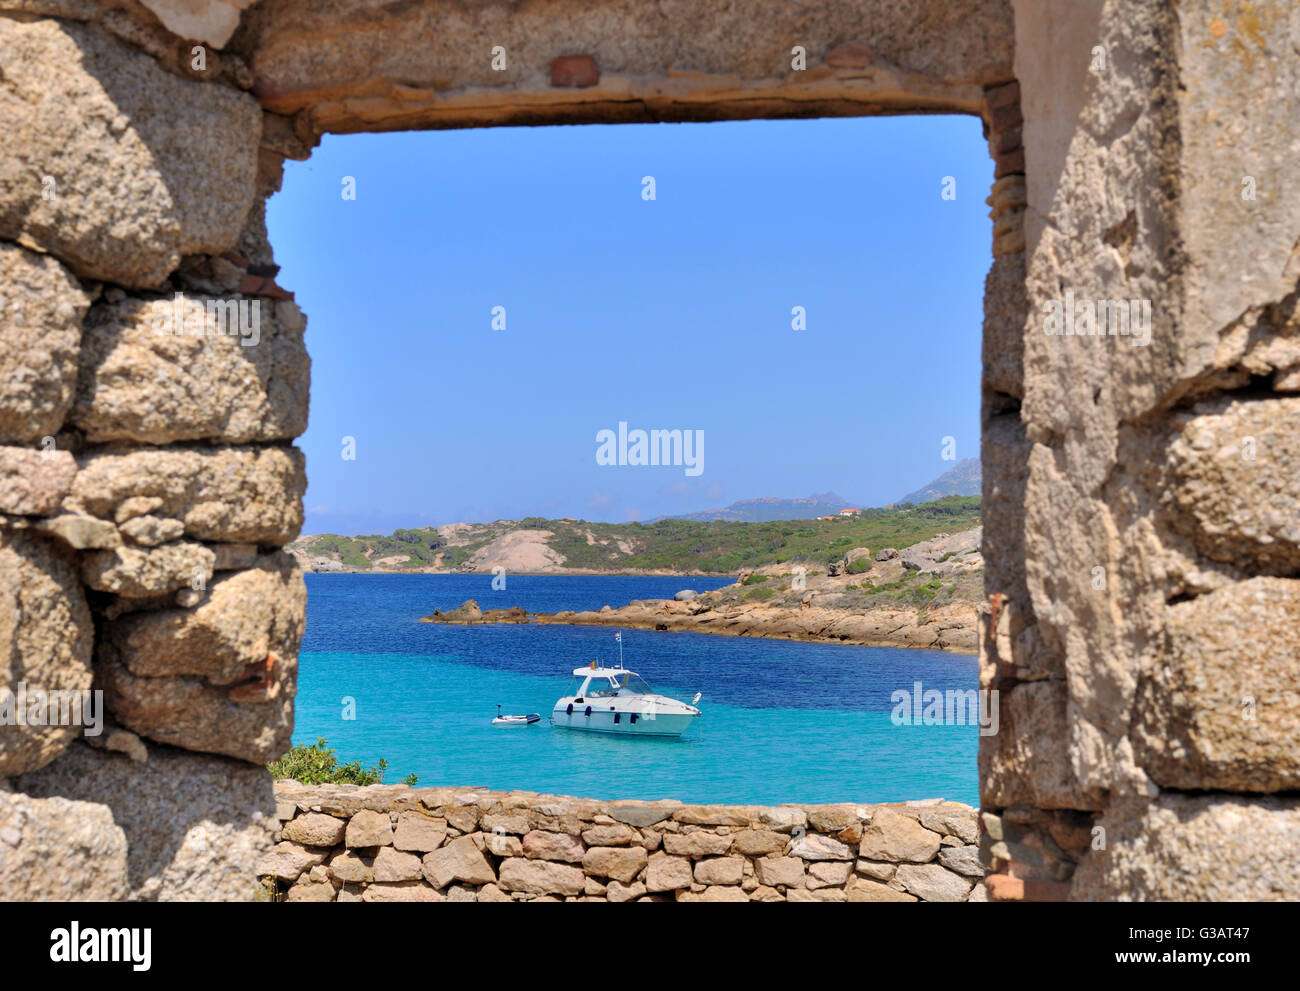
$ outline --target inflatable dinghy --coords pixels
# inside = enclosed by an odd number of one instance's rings
[[[527,714],[502,714],[498,704],[498,715],[492,719],[492,725],[504,727],[530,725],[540,721],[540,714],[535,713]]]

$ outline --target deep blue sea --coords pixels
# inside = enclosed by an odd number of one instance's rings
[[[688,700],[698,690],[703,717],[680,739],[655,740],[551,729],[546,718],[556,699],[568,693],[573,669],[596,659],[618,661],[614,628],[521,625],[461,627],[418,623],[419,617],[475,598],[483,609],[519,605],[531,611],[599,609],[641,598],[668,598],[685,586],[701,591],[731,583],[728,578],[509,576],[506,590],[492,591],[490,575],[307,575],[307,624],[302,649],[294,742],[310,742],[324,736],[342,761],[387,759],[386,782],[417,773],[420,785],[484,786],[602,798],[672,798],[698,803],[873,802],[939,797],[977,804],[976,726],[894,726],[890,694],[920,681],[926,690],[977,688],[976,659],[937,651],[849,646],[624,629],[623,662],[661,692]],[[539,712],[543,720],[526,728],[499,729],[489,724],[499,702],[504,712]],[[355,719],[343,718],[348,698],[354,700]]]

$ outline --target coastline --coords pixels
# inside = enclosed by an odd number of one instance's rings
[[[827,643],[860,646],[931,649],[966,655],[977,654],[976,634],[978,619],[975,603],[960,602],[929,612],[911,608],[882,608],[851,614],[841,609],[809,609],[757,608],[740,612],[707,610],[691,611],[693,603],[670,600],[640,600],[625,606],[594,611],[561,611],[553,613],[530,613],[519,608],[480,610],[472,599],[454,611],[422,617],[420,622],[466,625],[516,624],[594,626]]]
[[[595,610],[531,613],[519,607],[483,610],[472,598],[451,611],[436,610],[420,621],[457,625],[516,624],[595,626],[869,646],[940,650],[967,655],[978,653],[979,610],[983,600],[983,562],[979,550],[981,531],[976,529],[940,536],[902,550],[883,548],[873,556],[855,553],[826,568],[785,571],[785,564],[742,573],[733,584],[702,593],[683,588],[674,599],[643,599]]]

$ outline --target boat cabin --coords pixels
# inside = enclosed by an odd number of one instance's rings
[[[574,670],[573,674],[577,680],[572,693],[576,702],[581,702],[586,698],[607,698],[654,694],[649,685],[635,672],[620,668],[585,667]]]

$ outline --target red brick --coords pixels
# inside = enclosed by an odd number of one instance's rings
[[[998,901],[1021,901],[1024,897],[1024,881],[1004,874],[988,874],[984,880],[985,886],[991,900]]]
[[[998,155],[995,159],[995,180],[1011,174],[1025,173],[1025,155],[1023,147],[1015,150]]]
[[[1042,902],[1068,900],[1071,885],[1067,882],[1044,880],[1021,879],[1004,874],[989,874],[984,880],[990,899],[996,901],[1019,901]]]
[[[992,110],[991,119],[991,124],[994,131],[999,132],[1018,127],[1023,123],[1023,119],[1019,103],[1015,103]]]
[[[255,294],[259,292],[264,281],[261,277],[256,276],[249,274],[244,274],[236,287],[236,291],[245,294]]]
[[[230,250],[221,253],[221,257],[240,268],[248,268],[249,260],[236,251]]]
[[[829,66],[837,68],[865,68],[872,64],[875,58],[874,53],[870,46],[863,42],[853,42],[837,47],[828,52],[825,58],[825,63]]]
[[[1024,900],[1031,902],[1055,902],[1068,900],[1071,886],[1068,882],[1045,880],[1024,880]]]
[[[583,88],[595,85],[599,80],[599,70],[592,55],[565,55],[551,60],[551,85],[556,87],[571,88]]]
[[[990,109],[994,109],[1020,103],[1020,88],[1017,80],[1012,82],[989,88],[985,91],[985,98]]]
[[[288,300],[292,301],[294,298],[294,293],[280,287],[272,280],[264,278],[262,287],[258,294],[265,297],[273,299]]]
[[[997,134],[994,141],[994,154],[1000,154],[1012,151],[1022,146],[1022,127],[1015,127]]]

